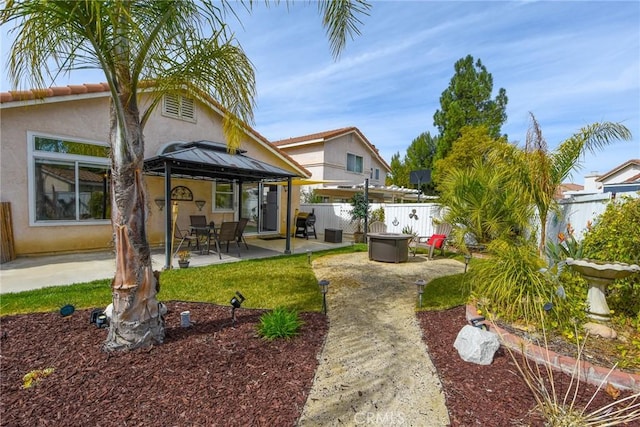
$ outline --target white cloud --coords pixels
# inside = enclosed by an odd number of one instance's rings
[[[257,2],[253,15],[239,14],[245,29],[230,20],[238,39],[257,69],[258,94],[255,126],[257,131],[271,139],[279,139],[347,126],[356,126],[377,146],[387,161],[398,151],[403,154],[412,140],[425,130],[434,133],[433,114],[439,107],[439,98],[454,73],[454,62],[469,54],[482,61],[494,78],[494,89],[505,88],[508,96],[508,120],[503,129],[512,140],[525,140],[530,111],[535,114],[550,145],[554,146],[587,124],[597,121],[622,121],[633,133],[634,141],[613,145],[601,153],[586,156],[584,170],[606,171],[630,158],[640,157],[640,2],[552,2],[374,1],[371,16],[363,18],[362,35],[350,41],[338,61],[334,61],[315,5],[298,2],[271,8]],[[61,84],[80,83],[94,80],[76,74]]]

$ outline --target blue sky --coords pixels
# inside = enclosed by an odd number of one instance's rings
[[[594,155],[588,154],[580,172],[574,173],[572,181],[582,183],[582,176],[592,171],[603,173],[631,158],[640,159],[640,1],[600,2],[502,1],[498,2],[426,1],[374,1],[369,17],[363,17],[362,34],[349,42],[338,60],[334,61],[315,5],[303,2],[267,8],[259,1],[252,15],[240,14],[242,26],[231,20],[236,36],[256,68],[258,92],[254,128],[271,141],[349,126],[358,127],[388,162],[396,151],[403,156],[412,140],[425,130],[437,135],[432,116],[439,107],[439,97],[448,86],[457,60],[469,54],[481,60],[493,77],[495,90],[505,88],[508,96],[507,121],[503,128],[510,141],[524,143],[529,122],[529,111],[535,115],[551,150],[586,124],[604,121],[622,122],[634,135],[633,141],[613,144]],[[99,74],[77,73],[57,84],[105,81]],[[7,90],[6,77],[2,75],[1,90]],[[6,61],[6,46],[3,42],[2,62]]]

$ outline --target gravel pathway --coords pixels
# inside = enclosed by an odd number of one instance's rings
[[[463,266],[459,262],[445,259],[429,261],[422,257],[410,257],[407,263],[395,264],[370,261],[366,252],[346,255],[326,256],[314,261],[313,268],[317,278],[330,280],[328,302],[329,330],[313,385],[299,421],[299,426],[332,426],[355,425],[414,426],[424,427],[450,425],[441,385],[434,367],[427,353],[415,315],[416,291],[415,281],[419,279],[431,280],[435,277],[463,272]]]

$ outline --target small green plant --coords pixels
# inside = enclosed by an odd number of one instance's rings
[[[566,225],[566,233],[562,232],[558,233],[558,243],[548,240],[546,248],[547,255],[552,262],[559,262],[564,260],[568,257],[575,259],[579,259],[583,257],[583,247],[582,242],[578,242],[575,238],[574,233],[574,229],[570,223]],[[591,227],[591,222],[588,222],[587,227],[588,231]]]
[[[30,388],[36,384],[37,382],[53,373],[55,368],[47,368],[43,369],[33,370],[24,375],[23,380],[23,388],[26,389]]]
[[[298,334],[299,330],[303,323],[299,317],[297,311],[293,310],[289,310],[279,307],[272,311],[261,316],[258,331],[261,336],[268,340],[273,340],[279,338],[290,338]]]

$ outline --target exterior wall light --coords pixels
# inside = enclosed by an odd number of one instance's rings
[[[163,210],[165,203],[165,199],[163,198],[156,198],[154,201],[157,206],[161,212]]]

